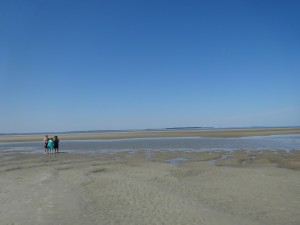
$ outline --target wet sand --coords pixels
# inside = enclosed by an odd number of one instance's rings
[[[178,225],[203,225],[296,225],[300,225],[300,149],[288,152],[282,151],[247,151],[243,150],[232,152],[150,152],[146,151],[110,153],[99,153],[94,155],[61,153],[57,154],[26,154],[7,152],[3,150],[0,159],[0,224],[45,225],[55,224],[70,225],[94,224],[147,225],[151,224]]]
[[[291,134],[300,134],[300,128],[263,128],[259,129],[229,129],[219,130],[221,129],[213,130],[180,130],[160,131],[126,132],[95,133],[69,133],[57,134],[61,140],[88,140],[97,139],[101,140],[110,139],[118,139],[141,138],[149,138],[172,137],[220,137],[222,138],[254,136],[272,135]],[[33,135],[0,135],[0,142],[15,142],[38,141],[42,141],[44,134],[35,134]],[[48,134],[52,136],[56,134]]]

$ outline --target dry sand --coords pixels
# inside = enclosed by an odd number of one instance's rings
[[[90,133],[67,133],[59,134],[60,140],[78,140],[101,139],[117,139],[140,138],[146,138],[169,137],[234,137],[257,136],[266,135],[289,134],[300,134],[300,128],[262,128],[260,129],[240,129],[208,130],[175,130],[165,131],[131,132]],[[0,135],[0,142],[13,142],[40,141],[44,138],[42,134],[35,134],[33,135]]]
[[[203,225],[300,225],[300,150],[288,153],[279,151],[261,151],[214,152],[151,152],[139,151],[134,153],[124,152],[111,154],[105,153],[91,155],[69,154],[65,153],[45,155],[39,154],[2,153],[0,160],[0,225],[7,225],[78,225],[92,225],[97,224],[110,225],[175,225],[179,224],[186,225],[196,224]]]

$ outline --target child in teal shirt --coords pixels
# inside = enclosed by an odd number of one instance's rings
[[[48,148],[51,154],[52,152],[53,154],[54,143],[53,138],[50,138],[48,141]]]

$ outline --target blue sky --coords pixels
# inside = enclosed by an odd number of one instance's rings
[[[1,105],[0,132],[38,132],[80,130],[158,128],[180,126],[212,126],[219,127],[242,126],[300,126],[300,2],[296,0],[268,1],[261,0],[211,1],[140,1],[109,1],[3,0],[0,4],[0,99]]]

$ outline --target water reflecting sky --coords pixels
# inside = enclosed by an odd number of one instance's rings
[[[81,153],[112,152],[145,150],[156,151],[203,151],[226,150],[237,150],[241,149],[248,150],[287,150],[285,151],[294,150],[300,150],[300,135],[273,135],[271,136],[260,136],[236,138],[208,138],[204,137],[176,138],[141,138],[131,139],[109,140],[61,140],[60,147],[60,151],[66,152]],[[31,153],[42,152],[44,151],[43,142],[16,142],[10,143],[6,143],[0,143],[0,151],[4,152],[9,151],[14,151]]]

